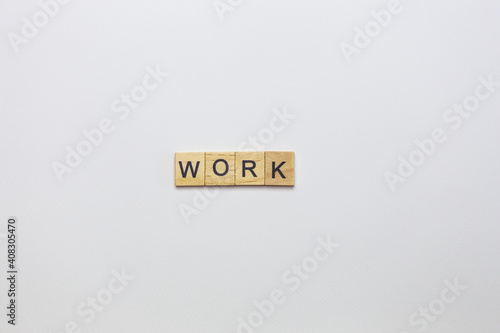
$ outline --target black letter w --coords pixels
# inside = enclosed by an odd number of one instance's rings
[[[196,178],[196,174],[197,174],[200,162],[201,161],[197,161],[196,166],[193,171],[192,161],[188,161],[187,164],[186,169],[183,168],[182,163],[183,162],[179,161],[181,172],[183,178],[186,178],[187,174],[189,169],[191,169],[191,173],[193,178]]]

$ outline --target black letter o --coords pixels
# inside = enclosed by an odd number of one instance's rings
[[[215,161],[213,165],[213,172],[218,176],[223,176],[227,174],[229,170],[229,165],[227,161],[223,159],[219,159]],[[223,173],[221,173],[217,172],[216,166],[218,162],[224,162],[226,169]]]

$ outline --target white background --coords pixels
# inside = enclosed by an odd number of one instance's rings
[[[6,324],[7,280],[0,282],[0,332],[61,333],[68,322],[75,321],[82,332],[236,332],[238,317],[246,318],[255,308],[252,302],[266,300],[274,289],[284,290],[287,299],[254,332],[416,333],[420,327],[409,324],[410,315],[439,297],[447,281],[457,280],[468,288],[429,325],[427,332],[466,333],[497,333],[500,329],[499,239],[500,233],[500,89],[493,94],[456,131],[443,121],[443,112],[473,93],[481,76],[493,75],[500,82],[500,2],[491,0],[467,1],[401,0],[402,10],[349,64],[338,45],[353,42],[356,29],[373,20],[369,12],[387,7],[387,1],[284,1],[244,0],[221,20],[210,0],[184,1],[76,1],[61,6],[60,11],[16,52],[7,33],[21,34],[24,16],[30,19],[41,9],[36,1],[0,1],[0,137],[1,141],[0,234],[0,269],[6,270],[6,225],[8,216],[17,215],[19,244],[18,325],[14,328]],[[294,150],[296,155],[296,183],[294,188],[248,187],[223,188],[186,221],[179,208],[190,205],[202,189],[174,187],[174,152],[179,151],[233,151],[250,136],[257,136],[283,107],[296,117],[267,143],[264,150]],[[400,155],[406,158],[416,148],[414,140],[428,138],[437,126],[446,132],[447,138],[406,181],[391,192],[383,173],[397,171]],[[67,145],[74,148],[84,137],[82,131],[96,128],[103,118],[112,119],[115,129],[60,183],[52,167],[53,162],[65,163]],[[293,293],[282,279],[283,273],[313,254],[318,238],[329,236],[341,246]],[[141,83],[148,67],[159,67],[170,74],[125,120],[111,110],[112,102]],[[76,312],[77,306],[107,287],[115,269],[136,277],[89,324]]]

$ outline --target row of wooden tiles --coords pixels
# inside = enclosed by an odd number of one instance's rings
[[[181,152],[175,153],[175,182],[176,186],[217,186],[250,185],[294,186],[294,152],[282,151],[268,151],[266,152]]]

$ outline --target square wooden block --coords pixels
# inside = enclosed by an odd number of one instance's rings
[[[205,185],[210,186],[215,186],[222,185],[228,186],[235,185],[235,170],[234,166],[235,154],[234,152],[207,152],[205,155],[205,171],[206,169],[205,177]]]
[[[175,186],[205,186],[205,152],[183,152],[181,153],[175,153]]]
[[[265,167],[264,152],[235,152],[235,185],[265,185]]]
[[[294,152],[276,152],[267,151],[265,154],[265,185],[282,186],[294,186]]]

